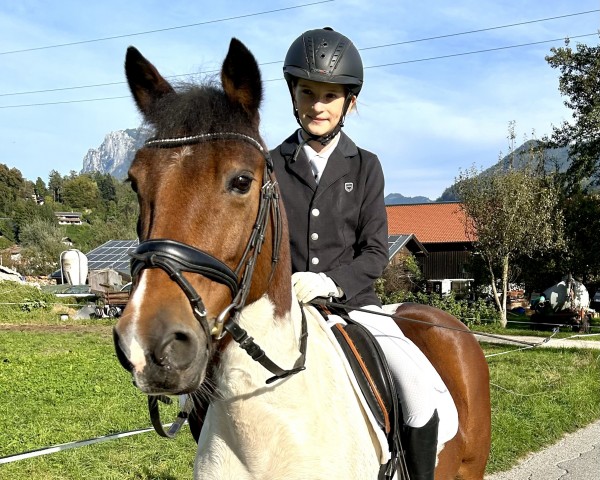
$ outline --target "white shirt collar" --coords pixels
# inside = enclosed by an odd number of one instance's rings
[[[339,143],[340,137],[339,132],[327,145],[321,152],[316,152],[307,142],[302,148],[307,157],[317,184],[318,183],[325,168],[329,158]],[[298,131],[299,141],[303,141],[301,133],[301,130]]]
[[[338,145],[341,136],[339,132],[326,146],[321,152],[317,152],[307,143],[304,144],[303,149],[309,160],[310,160],[314,157],[318,157],[322,159],[328,160],[328,159]],[[298,139],[301,144],[304,140],[302,136],[302,131],[300,128],[298,131]]]

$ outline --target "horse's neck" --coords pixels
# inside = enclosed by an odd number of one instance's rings
[[[307,315],[308,329],[307,370],[269,385],[264,382],[273,375],[252,359],[233,342],[222,353],[215,379],[220,398],[211,404],[199,449],[196,468],[198,477],[222,468],[214,478],[284,478],[288,479],[323,478],[369,478],[377,464],[377,456],[371,440],[369,428],[363,420],[363,413],[344,371],[343,364],[331,346],[328,336],[311,315]],[[267,296],[245,308],[239,322],[274,362],[284,369],[291,368],[299,355],[299,340],[301,329],[301,313],[297,304],[293,304],[285,318],[274,318],[274,308]],[[330,457],[332,464],[324,467],[322,459]]]
[[[272,361],[284,369],[292,368],[300,354],[301,314],[299,305],[294,302],[281,318],[274,315],[275,305],[265,296],[243,309],[239,319],[239,323],[265,352]],[[253,359],[235,343],[231,342],[229,346],[222,352],[216,377],[220,391],[224,397],[233,399],[237,396],[252,393],[265,387],[267,379],[274,375]],[[241,376],[245,381],[240,382]]]

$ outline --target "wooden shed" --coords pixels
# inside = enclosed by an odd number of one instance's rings
[[[473,279],[468,269],[469,260],[473,250],[472,240],[467,237],[465,230],[465,213],[461,210],[459,202],[392,205],[386,206],[388,218],[388,236],[411,235],[418,240],[428,254],[417,257],[421,267],[422,272],[432,291],[440,293],[447,293],[451,290],[463,293],[468,288]]]

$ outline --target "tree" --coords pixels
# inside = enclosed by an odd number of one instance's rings
[[[66,179],[63,186],[62,201],[71,208],[80,209],[88,208],[93,209],[97,208],[100,197],[100,193],[96,182],[86,175],[80,175],[73,178]]]
[[[21,243],[21,233],[24,227],[32,223],[36,220],[40,219],[49,223],[56,223],[56,218],[52,210],[52,207],[47,205],[39,205],[31,200],[17,199],[14,204],[11,212],[11,216],[13,220],[14,235],[18,242]]]
[[[25,187],[25,182],[19,170],[14,168],[10,169],[5,164],[0,164],[0,216],[10,216],[16,200],[22,198]]]
[[[484,175],[474,167],[459,174],[456,184],[456,190],[466,217],[465,231],[475,244],[476,251],[483,257],[490,276],[494,299],[501,315],[501,325],[506,328],[507,320],[506,303],[511,262],[518,254],[530,256],[549,249],[562,241],[562,232],[563,220],[558,207],[559,196],[555,185],[544,176],[536,175],[536,166],[533,161],[522,170],[516,170],[509,164],[507,170],[500,170]],[[510,149],[513,154],[514,130],[512,124],[509,129],[511,144]],[[495,281],[500,278],[501,298]]]
[[[35,187],[34,189],[37,197],[42,199],[47,195],[48,191],[46,187],[45,182],[40,178],[42,177],[38,177],[35,183]]]
[[[116,201],[116,192],[115,179],[108,173],[95,172],[92,174],[92,178],[96,183],[100,193],[101,199],[107,204],[112,201]]]
[[[62,202],[62,193],[64,180],[58,171],[52,170],[49,175],[48,189],[49,189],[53,197],[53,201],[58,203]]]
[[[137,236],[136,231],[139,212],[139,206],[137,196],[128,182],[119,182],[116,186],[116,203],[117,213],[119,220],[127,230],[126,231],[135,235],[132,237],[123,237],[126,238],[136,238]]]
[[[409,252],[403,252],[398,254],[394,261],[386,267],[379,282],[376,287],[378,293],[381,297],[386,298],[399,291],[412,292],[418,290],[423,279],[422,273],[418,263],[414,255]]]
[[[65,235],[65,229],[52,222],[45,219],[37,218],[22,227],[20,234],[20,241],[23,247],[23,253],[24,263],[21,268],[25,274],[47,274],[57,267],[60,257],[61,252],[66,249],[65,245],[61,242]]]
[[[578,193],[573,195],[565,201],[563,210],[565,219],[565,244],[564,255],[566,271],[582,277],[584,282],[600,275],[600,258],[598,251],[600,228],[600,195]]]
[[[558,68],[561,73],[559,79],[559,92],[567,98],[563,103],[572,110],[573,123],[564,122],[558,127],[554,127],[551,139],[547,139],[549,146],[558,147],[568,147],[571,161],[565,181],[570,193],[576,192],[581,189],[586,190],[588,186],[600,186],[600,45],[591,47],[584,44],[577,44],[575,51],[570,46],[568,38],[564,47],[551,49],[552,55],[547,56],[546,60],[552,68]]]

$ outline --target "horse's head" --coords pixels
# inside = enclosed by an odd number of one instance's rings
[[[193,392],[203,382],[213,355],[228,341],[220,335],[223,321],[246,305],[266,295],[272,300],[276,312],[283,313],[290,305],[288,241],[280,238],[285,229],[280,218],[279,199],[271,177],[270,157],[259,136],[259,110],[262,94],[260,73],[255,59],[242,43],[233,38],[221,72],[221,85],[189,85],[176,91],[133,46],[128,49],[124,68],[130,89],[140,111],[156,135],[138,151],[129,171],[129,178],[137,194],[140,207],[138,230],[140,245],[132,257],[134,288],[128,304],[114,331],[117,354],[123,366],[130,370],[138,387],[148,394]]]

